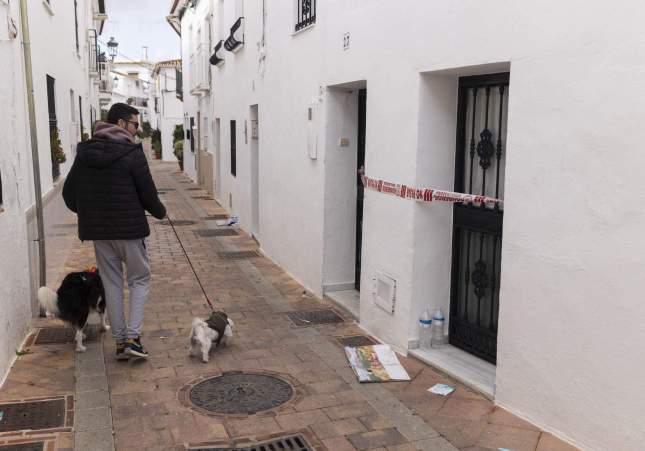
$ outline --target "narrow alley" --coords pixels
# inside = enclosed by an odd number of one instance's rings
[[[176,164],[151,162],[157,187],[189,258],[215,307],[229,314],[236,324],[234,341],[213,351],[209,364],[187,354],[188,336],[193,316],[208,317],[209,308],[169,222],[150,219],[152,234],[146,242],[151,256],[153,280],[150,298],[147,304],[143,340],[151,355],[148,360],[116,362],[113,341],[109,334],[88,334],[88,352],[76,354],[70,338],[63,344],[38,344],[46,333],[61,327],[56,319],[37,319],[33,334],[29,337],[0,392],[0,403],[65,400],[65,427],[28,431],[0,430],[0,450],[7,444],[39,442],[43,447],[17,449],[121,451],[207,449],[233,449],[279,437],[302,435],[310,449],[345,450],[465,450],[566,451],[575,449],[495,406],[484,397],[412,358],[399,357],[413,380],[380,384],[359,384],[346,359],[341,341],[371,339],[344,314],[330,324],[299,327],[288,317],[289,313],[332,309],[308,293],[280,268],[259,254],[256,243],[241,231],[216,225],[215,220],[226,216],[220,206],[177,170]],[[280,406],[254,414],[209,413],[194,403],[207,400],[189,394],[190,389],[210,376],[226,374],[239,378],[240,372],[271,376],[287,383],[288,400]],[[80,244],[60,269],[59,281],[66,272],[94,264],[91,242]],[[447,383],[458,388],[446,398],[426,392],[434,383]],[[282,393],[273,386],[262,384],[253,387],[263,402]],[[60,227],[64,239],[76,239],[73,214]],[[215,401],[240,406],[240,397],[223,389]]]

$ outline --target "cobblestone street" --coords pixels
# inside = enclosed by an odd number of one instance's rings
[[[278,436],[301,433],[312,447],[334,451],[355,450],[459,450],[569,451],[574,449],[492,404],[488,399],[412,358],[399,357],[413,380],[403,383],[359,384],[348,364],[339,338],[365,334],[348,316],[341,322],[327,325],[296,327],[286,312],[333,308],[310,294],[273,262],[261,255],[235,259],[231,252],[257,251],[257,242],[240,230],[236,236],[219,236],[199,231],[219,229],[213,218],[226,212],[178,171],[177,164],[152,162],[152,169],[160,195],[173,221],[191,221],[175,228],[210,299],[236,322],[235,336],[230,344],[213,351],[209,364],[187,354],[188,336],[193,316],[207,317],[210,311],[195,277],[169,222],[150,219],[152,233],[147,242],[152,264],[152,288],[147,305],[142,341],[151,354],[148,360],[117,362],[114,357],[114,343],[109,334],[87,343],[88,353],[75,355],[73,343],[36,345],[32,333],[0,392],[0,402],[69,397],[66,427],[35,432],[0,432],[0,444],[22,442],[39,438],[47,451],[72,449],[133,451],[152,450],[181,450],[191,446],[210,444],[237,446]],[[291,385],[295,397],[276,409],[253,415],[205,415],[189,404],[182,389],[206,376],[239,370],[279,376]],[[93,245],[80,242],[49,286],[55,287],[65,273],[94,264]],[[458,388],[446,398],[426,392],[434,383],[447,383]],[[33,327],[56,327],[58,321],[38,319]],[[75,229],[67,226],[65,239],[74,239]]]

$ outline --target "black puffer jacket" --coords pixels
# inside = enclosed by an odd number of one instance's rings
[[[63,196],[67,207],[78,215],[78,231],[80,240],[99,240],[140,239],[149,235],[150,231],[144,209],[160,220],[166,216],[166,209],[159,199],[141,144],[135,144],[121,140],[95,138],[77,145],[77,155],[63,188]],[[97,132],[95,136],[107,136]]]

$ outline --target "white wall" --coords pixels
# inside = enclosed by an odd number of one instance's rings
[[[22,51],[20,36],[12,40],[8,36],[7,18],[11,16],[16,24],[20,23],[18,3],[13,1],[10,8],[0,5],[0,58],[4,61],[13,61],[17,63],[0,65],[0,102],[4,107],[3,120],[0,124],[0,173],[2,180],[2,191],[3,203],[0,207],[0,230],[5,238],[0,241],[0,272],[2,276],[0,282],[0,385],[4,380],[7,370],[15,358],[15,350],[21,343],[27,333],[32,313],[30,300],[28,250],[25,211],[33,201],[31,167],[31,154],[29,142]],[[17,271],[16,267],[24,270]]]
[[[639,168],[644,166],[638,122],[645,112],[637,94],[643,90],[645,63],[635,56],[645,51],[639,20],[645,12],[643,3],[626,0],[619,6],[600,3],[550,1],[528,5],[524,2],[407,2],[331,0],[318,5],[316,26],[293,36],[291,2],[274,2],[269,7],[265,72],[262,77],[257,43],[261,38],[260,2],[245,1],[246,45],[238,54],[227,53],[224,66],[213,69],[213,117],[222,118],[223,198],[233,195],[233,209],[246,229],[250,228],[250,162],[242,131],[251,104],[260,105],[260,241],[265,252],[317,294],[322,292],[325,230],[325,190],[329,191],[326,162],[333,164],[334,145],[321,127],[317,161],[307,155],[307,107],[314,101],[331,101],[323,87],[365,79],[368,88],[366,170],[369,175],[411,185],[448,189],[453,187],[455,86],[458,76],[510,69],[505,209],[498,345],[496,402],[589,450],[639,450],[645,438],[641,415],[645,402],[640,395],[645,364],[637,358],[645,333],[638,321],[645,313],[640,300],[645,250],[645,238],[637,232],[645,225]],[[416,334],[416,318],[425,303],[449,309],[452,213],[449,206],[424,205],[368,191],[365,201],[361,325],[402,350]],[[370,280],[380,270],[397,279],[397,305],[394,317],[372,306]],[[230,119],[238,120],[238,177],[229,176],[228,127]],[[227,2],[223,22],[228,29],[235,18]],[[342,51],[342,36],[351,32],[350,50]]]
[[[80,138],[81,113],[85,130],[90,131],[89,107],[97,102],[95,87],[89,79],[87,29],[94,28],[91,0],[79,0],[78,5],[78,27],[79,49],[76,48],[74,9],[72,4],[55,2],[51,10],[42,2],[28,2],[28,16],[30,29],[37,131],[42,190],[45,204],[46,239],[47,251],[55,257],[48,259],[47,273],[50,285],[55,286],[68,244],[55,242],[55,236],[61,232],[55,225],[70,221],[60,199],[61,184],[75,156],[75,146]],[[2,176],[3,202],[0,213],[0,230],[5,237],[11,237],[0,242],[0,275],[0,381],[2,381],[19,345],[28,331],[32,314],[36,313],[34,288],[38,282],[37,252],[33,208],[34,203],[30,133],[28,121],[23,57],[20,34],[13,41],[8,34],[7,20],[10,16],[16,25],[20,25],[19,2],[11,2],[9,6],[0,4],[0,57],[14,64],[5,64],[0,69],[0,102],[5,108],[6,113],[0,134],[0,169]],[[67,163],[61,165],[61,177],[55,184],[52,179],[46,80],[46,74],[56,78],[56,111],[62,145],[67,157]],[[82,98],[82,111],[79,111],[78,96]],[[70,89],[75,93],[71,99]]]

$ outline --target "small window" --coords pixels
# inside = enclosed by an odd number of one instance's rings
[[[296,4],[295,8],[296,16],[295,30],[296,32],[315,24],[316,20],[316,0],[295,0]]]
[[[230,124],[230,131],[231,145],[230,149],[231,155],[231,174],[236,177],[236,121],[231,119]]]

